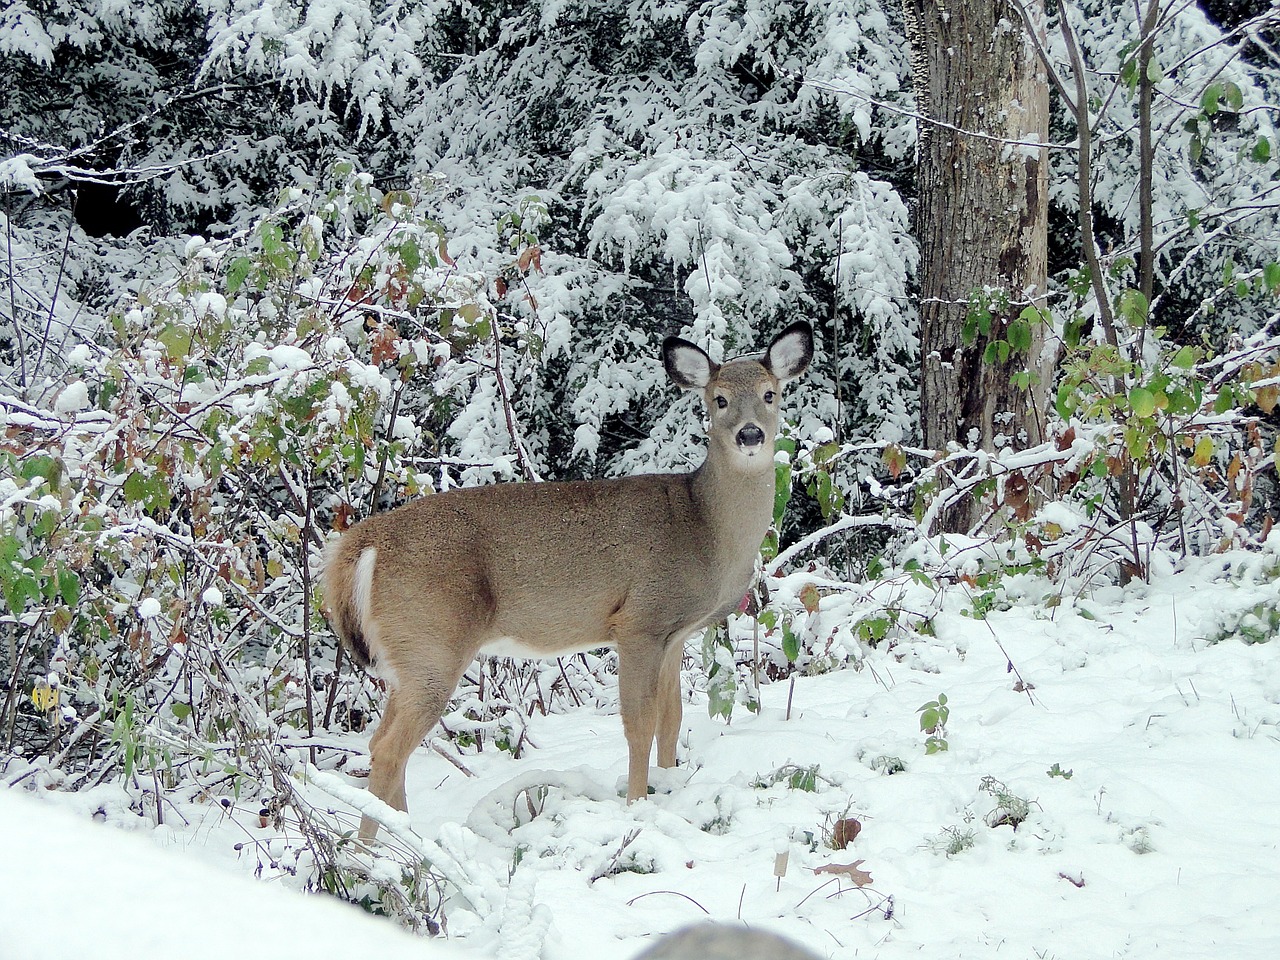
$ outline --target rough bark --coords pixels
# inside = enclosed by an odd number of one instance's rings
[[[926,446],[944,451],[953,443],[987,449],[1034,444],[1040,440],[1050,365],[1042,356],[1043,331],[1036,326],[1030,351],[1012,354],[1006,363],[983,363],[988,339],[1004,339],[1005,324],[1030,304],[1043,306],[1047,266],[1047,150],[1037,145],[1048,141],[1048,82],[1016,10],[1001,0],[904,0],[920,119],[919,130],[917,234],[921,245],[921,408]],[[967,345],[961,337],[972,293],[987,287],[1004,291],[1010,306],[994,318],[989,335]],[[981,517],[978,503],[962,503],[942,520],[947,530],[968,529]],[[1013,385],[1014,374],[1031,368],[1039,382],[1028,392]]]

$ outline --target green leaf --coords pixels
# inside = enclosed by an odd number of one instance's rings
[[[234,296],[243,285],[253,265],[251,260],[247,257],[241,256],[232,261],[227,271],[226,288],[229,296]]]
[[[1201,99],[1201,109],[1207,115],[1211,116],[1217,113],[1219,109],[1219,101],[1223,93],[1223,89],[1220,83],[1215,82],[1206,87]]]
[[[1252,151],[1251,155],[1252,159],[1260,163],[1264,163],[1268,162],[1271,156],[1271,145],[1269,139],[1265,136],[1260,136]]]
[[[147,507],[154,509],[167,509],[172,501],[172,494],[166,479],[158,473],[147,484]]]
[[[1154,414],[1156,407],[1155,395],[1150,390],[1143,387],[1134,387],[1129,394],[1129,403],[1135,415],[1140,418],[1148,418]]]
[[[1165,75],[1163,70],[1156,58],[1152,57],[1148,62],[1146,72],[1148,80],[1153,83],[1158,83],[1163,79]]]
[[[1067,345],[1073,349],[1079,347],[1083,336],[1086,324],[1085,318],[1078,314],[1064,323],[1063,335]]]
[[[1028,305],[1019,313],[1019,318],[1032,326],[1038,323],[1049,325],[1051,321],[1051,315],[1048,309],[1034,306],[1035,305]]]
[[[417,271],[422,261],[420,250],[417,241],[412,238],[407,238],[400,246],[399,251],[400,257],[406,268],[410,273]]]
[[[1241,90],[1238,85],[1228,80],[1223,86],[1223,97],[1229,109],[1235,112],[1239,112],[1243,106],[1243,95]]]
[[[1147,440],[1141,431],[1130,429],[1126,434],[1125,441],[1127,450],[1131,459],[1136,461],[1140,461],[1144,460],[1147,446]]]
[[[929,705],[920,709],[920,716],[919,721],[921,732],[931,732],[939,725],[939,714],[936,705]]]
[[[173,359],[185,358],[190,353],[192,342],[192,330],[184,324],[167,324],[158,335],[157,339],[165,349],[166,354]]]
[[[33,534],[39,538],[48,538],[58,526],[61,520],[61,512],[53,510],[42,511],[32,529]]]
[[[1271,262],[1264,265],[1262,269],[1262,274],[1265,285],[1269,292],[1274,293],[1280,293],[1280,262]]]
[[[81,592],[81,586],[79,578],[76,574],[59,564],[56,576],[59,594],[66,605],[71,608],[76,607],[79,601]]]
[[[57,458],[46,455],[36,455],[24,459],[18,473],[23,480],[30,481],[38,477],[45,480],[51,490],[56,490],[60,487],[62,474],[62,464]]]
[[[814,450],[812,457],[815,463],[825,465],[830,463],[841,451],[841,446],[837,441],[833,440],[821,445]]]
[[[1195,445],[1193,453],[1193,462],[1198,466],[1206,466],[1211,460],[1213,456],[1215,447],[1213,439],[1209,434],[1205,433],[1200,436]]]
[[[1134,289],[1127,289],[1120,294],[1118,302],[1118,313],[1130,326],[1137,327],[1144,326],[1148,318],[1149,310],[1149,302],[1141,291]]]
[[[783,638],[782,647],[783,651],[789,662],[795,662],[799,655],[800,649],[799,639],[786,623],[782,623],[782,628]]]
[[[823,518],[829,519],[833,506],[833,486],[830,474],[825,471],[818,473],[817,484],[817,498]]]
[[[1069,420],[1071,415],[1075,410],[1078,404],[1072,384],[1065,381],[1058,388],[1055,404],[1058,415],[1064,421]]]
[[[867,580],[878,580],[883,576],[886,567],[884,559],[881,555],[877,554],[872,556],[867,560],[865,576]]]
[[[773,516],[775,524],[780,524],[791,495],[791,467],[789,463],[779,462],[775,464],[775,492]]]
[[[14,617],[20,617],[25,609],[28,599],[33,599],[39,596],[39,584],[35,579],[23,573],[10,582],[5,583],[5,594],[7,606]]]
[[[1025,319],[1021,317],[1009,323],[1007,336],[1011,349],[1017,351],[1026,351],[1030,349],[1032,344],[1031,324]]]
[[[1136,88],[1139,77],[1139,73],[1137,59],[1131,57],[1124,62],[1121,68],[1120,75],[1121,80],[1131,93]]]
[[[260,231],[264,251],[269,257],[280,252],[283,246],[283,231],[278,225],[267,221],[262,224]]]
[[[1170,362],[1173,367],[1183,370],[1190,370],[1195,364],[1197,357],[1197,351],[1193,348],[1189,346],[1183,346],[1175,353]]]
[[[148,490],[147,478],[141,473],[135,470],[125,479],[122,489],[127,503],[137,503],[142,502],[147,498]]]

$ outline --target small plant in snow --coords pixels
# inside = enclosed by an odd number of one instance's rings
[[[927,839],[924,846],[933,852],[951,858],[976,845],[977,834],[970,826],[961,827],[953,825],[943,827],[940,833]]]
[[[820,832],[823,845],[834,850],[844,850],[853,842],[863,829],[863,825],[861,820],[850,815],[850,803],[840,814],[835,816],[829,815],[825,818]]]
[[[869,760],[869,767],[887,776],[891,776],[906,771],[906,765],[900,757],[887,755],[879,755]]]
[[[724,795],[718,793],[713,800],[715,811],[714,815],[705,820],[700,827],[702,831],[712,835],[724,835],[728,833],[733,823],[733,816],[731,811],[727,809]]]
[[[1063,770],[1059,763],[1055,762],[1046,772],[1049,777],[1054,778],[1061,778],[1067,780],[1071,779],[1074,772],[1070,769]]]
[[[1139,826],[1123,831],[1121,838],[1122,842],[1134,853],[1141,855],[1153,852],[1155,848],[1150,836],[1147,826]]]
[[[1266,643],[1275,638],[1280,631],[1280,608],[1275,600],[1264,600],[1241,612],[1223,616],[1224,622],[1210,639],[1210,642],[1219,642],[1234,637],[1247,644],[1255,644]]]
[[[820,774],[818,765],[802,766],[788,763],[768,774],[759,776],[752,782],[752,786],[758,789],[767,789],[781,783],[786,785],[789,789],[815,793],[819,788],[819,782],[833,787],[834,782]]]
[[[991,776],[985,776],[980,783],[979,790],[990,794],[996,800],[996,807],[986,815],[985,821],[989,827],[1008,825],[1015,829],[1026,820],[1030,812],[1030,802],[1010,792],[1004,783]]]
[[[754,696],[748,691],[740,690],[735,652],[736,648],[727,623],[722,622],[708,627],[704,633],[701,642],[701,655],[706,684],[709,716],[730,720],[734,707],[744,692],[748,694],[747,705],[749,710],[756,712],[759,708],[758,691]]]
[[[937,699],[924,704],[915,711],[920,714],[919,720],[920,730],[928,735],[925,744],[926,755],[948,751],[949,746],[946,736],[946,727],[949,717],[948,699],[945,693],[940,693]]]

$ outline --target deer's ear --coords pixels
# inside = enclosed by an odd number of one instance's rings
[[[812,358],[814,349],[812,328],[808,322],[801,320],[791,324],[772,341],[761,362],[781,383],[791,380],[802,374],[808,366]]]
[[[704,389],[711,381],[718,367],[701,348],[690,342],[677,337],[669,337],[664,340],[662,351],[664,365],[669,378],[678,386],[684,389]]]

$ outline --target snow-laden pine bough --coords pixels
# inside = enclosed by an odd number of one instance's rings
[[[679,670],[686,639],[736,609],[751,582],[759,550],[772,518],[775,492],[774,448],[782,386],[805,371],[814,352],[811,326],[798,320],[777,336],[761,358],[717,363],[693,343],[671,336],[662,344],[665,369],[677,387],[702,391],[710,423],[705,463],[692,472],[581,482],[504,484],[439,493],[362,522],[341,536],[327,551],[324,580],[328,617],[353,657],[385,678],[391,692],[380,724],[371,741],[370,791],[388,804],[405,811],[405,768],[410,755],[438,720],[467,665],[480,653],[549,657],[605,646],[618,649],[621,712],[629,751],[628,802],[647,795],[649,759],[656,736],[659,767],[674,767],[681,712]],[[372,839],[379,823],[365,814],[359,835]]]

